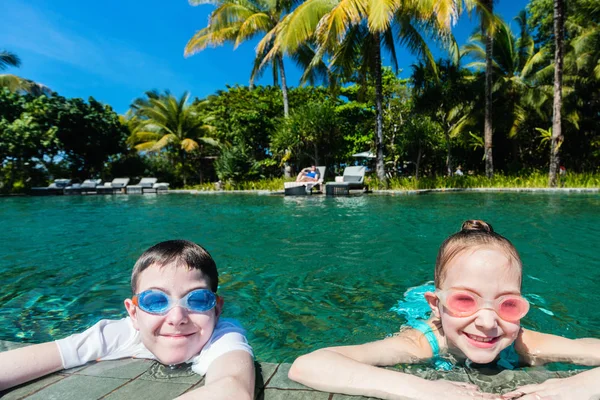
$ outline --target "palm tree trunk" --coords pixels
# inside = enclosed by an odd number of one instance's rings
[[[187,180],[185,164],[185,152],[184,150],[180,150],[180,154],[182,173],[183,184],[184,188],[185,188],[187,184]]]
[[[375,47],[375,85],[376,119],[376,170],[378,179],[383,183],[386,182],[383,147],[383,107],[382,80],[381,44],[380,33],[374,33],[373,36]]]
[[[280,65],[281,86],[283,98],[284,112],[284,117],[287,118],[289,117],[289,112],[288,93],[286,81],[285,71],[284,68],[283,57],[278,55],[279,67]]]
[[[415,179],[418,180],[420,175],[419,173],[421,160],[422,156],[422,142],[423,141],[419,140],[418,152],[416,164]]]
[[[447,127],[444,131],[447,147],[446,167],[447,173],[448,176],[452,176],[454,171],[453,169],[451,153],[451,148],[450,135],[448,130],[451,128]]]
[[[561,121],[562,93],[563,60],[564,48],[564,0],[554,0],[554,20],[555,52],[554,94],[553,105],[553,118],[549,175],[549,187],[557,187],[557,170],[560,162],[559,155],[559,149],[563,139]]]
[[[485,33],[486,41],[486,61],[485,84],[485,108],[484,131],[485,172],[488,178],[493,177],[492,137],[493,130],[492,125],[492,58],[493,38],[490,27],[484,27],[482,21],[482,29]],[[486,6],[489,11],[490,15],[493,15],[493,0],[486,0]]]

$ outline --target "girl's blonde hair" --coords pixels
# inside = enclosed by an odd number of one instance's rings
[[[509,240],[495,232],[490,224],[480,220],[467,220],[462,225],[461,231],[454,234],[449,237],[442,243],[437,256],[434,275],[434,281],[436,288],[440,288],[442,283],[445,278],[447,270],[447,266],[451,260],[459,254],[468,249],[473,249],[479,247],[493,247],[504,251],[514,264],[522,272],[522,264],[521,259],[515,247]]]

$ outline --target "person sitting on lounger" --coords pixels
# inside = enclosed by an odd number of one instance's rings
[[[319,171],[314,164],[310,167],[308,167],[301,170],[297,177],[296,182],[315,182],[319,181],[320,177],[320,175]]]

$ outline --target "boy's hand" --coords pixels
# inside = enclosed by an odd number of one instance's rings
[[[503,399],[536,400],[540,400],[544,399],[549,400],[593,400],[600,399],[600,387],[587,379],[584,373],[567,378],[557,379],[550,379],[540,384],[533,384],[520,387],[513,391],[502,396]]]
[[[478,386],[472,384],[459,382],[440,380],[434,381],[426,381],[426,387],[422,388],[423,394],[422,400],[429,399],[460,400],[471,399],[500,400],[502,399],[501,395],[481,392]]]

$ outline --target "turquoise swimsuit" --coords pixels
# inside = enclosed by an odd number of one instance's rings
[[[410,321],[409,326],[423,333],[431,347],[433,355],[431,360],[437,370],[449,370],[453,368],[453,363],[450,361],[440,356],[440,348],[436,337],[430,325],[420,320]],[[496,365],[505,369],[514,369],[518,367],[519,363],[519,357],[514,347],[514,342],[499,353],[499,358],[496,362]]]

